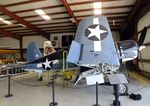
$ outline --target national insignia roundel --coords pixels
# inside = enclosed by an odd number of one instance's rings
[[[105,39],[107,37],[108,33],[107,29],[102,25],[96,24],[92,24],[94,25],[90,25],[85,31],[85,37],[90,40],[95,41],[99,41]]]

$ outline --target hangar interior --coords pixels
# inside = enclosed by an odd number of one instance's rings
[[[107,17],[108,21],[112,34],[114,42],[117,42],[127,40],[133,40],[138,42],[144,27],[147,29],[146,37],[143,44],[145,47],[138,55],[138,57],[132,61],[126,63],[125,65],[128,71],[129,76],[128,91],[130,93],[142,94],[142,100],[138,101],[131,100],[128,96],[120,96],[121,106],[148,106],[149,102],[150,94],[150,79],[150,66],[149,68],[150,61],[150,57],[149,53],[150,49],[150,1],[148,0],[0,0],[0,65],[21,61],[26,62],[27,47],[30,42],[35,42],[43,54],[43,45],[44,41],[51,41],[52,44],[56,51],[70,47],[72,41],[75,37],[77,28],[79,23],[84,19],[91,16],[95,16],[102,15]],[[7,84],[7,78],[3,74],[7,75],[7,73],[0,70],[0,106],[27,106],[25,105],[34,106],[47,106],[52,100],[52,91],[51,93],[52,86],[47,86],[47,84],[50,79],[49,77],[53,72],[47,72],[43,73],[43,81],[37,81],[39,75],[33,72],[22,74],[21,69],[16,68],[17,71],[21,72],[21,75],[13,76],[11,79],[11,92],[13,96],[9,98],[4,98],[8,91],[10,94]],[[95,104],[95,86],[86,86],[85,83],[74,87],[73,84],[67,81],[62,81],[62,78],[56,79],[55,90],[56,102],[61,106],[90,106]],[[99,103],[103,106],[110,106],[113,102],[114,98],[112,86],[99,86],[98,90],[99,99]],[[99,5],[98,7],[94,7],[94,3]],[[5,58],[7,60],[2,60]],[[73,74],[77,73],[71,72]],[[64,88],[64,84],[66,84]]]

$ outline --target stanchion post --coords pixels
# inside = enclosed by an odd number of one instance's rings
[[[10,88],[11,86],[10,81],[10,77],[12,76],[8,75],[8,94],[5,96],[6,98],[11,97],[14,95],[10,93]]]
[[[102,106],[98,104],[98,82],[96,82],[96,104],[92,105],[95,106]]]
[[[55,81],[54,81],[56,76],[55,75],[51,77],[53,77],[52,80],[52,84],[51,82],[52,86],[52,97],[53,101],[48,105],[51,106],[57,106],[58,104],[59,103],[55,102]]]

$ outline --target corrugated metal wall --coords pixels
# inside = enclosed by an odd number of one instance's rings
[[[142,70],[146,72],[149,72],[150,74],[150,60],[149,62],[150,58],[150,45],[147,45],[146,48],[141,51],[143,61],[139,61],[139,66],[140,70]],[[142,30],[145,26],[149,26],[150,24],[150,12],[149,12],[139,20],[137,29],[138,31],[138,32]],[[150,43],[150,28],[148,28],[146,37],[144,43],[145,44]],[[138,35],[138,39],[139,38],[141,33]],[[144,61],[144,60],[148,60],[149,61]],[[143,62],[143,67],[142,65]],[[140,57],[139,59],[141,59]]]

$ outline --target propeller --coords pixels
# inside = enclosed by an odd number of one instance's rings
[[[138,43],[139,47],[143,45],[146,35],[147,31],[147,27],[144,27],[141,33]]]
[[[143,61],[142,56],[141,50],[145,48],[145,46],[142,46],[144,42],[147,32],[147,27],[145,26],[142,31],[138,42],[139,48],[139,55],[143,69],[144,67],[142,59]]]

